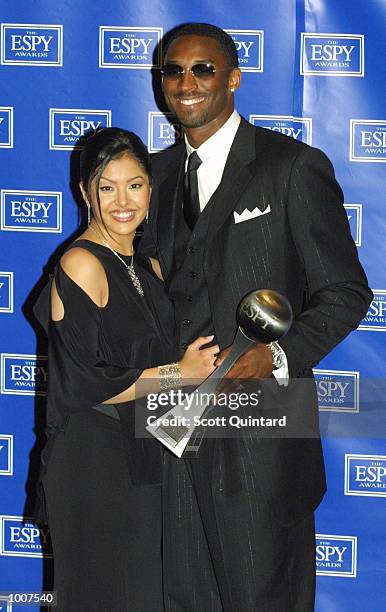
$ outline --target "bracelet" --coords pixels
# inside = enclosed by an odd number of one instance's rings
[[[174,388],[178,387],[181,379],[181,371],[180,366],[178,362],[162,366],[159,366],[158,370],[160,379],[160,387],[161,391],[167,391]]]

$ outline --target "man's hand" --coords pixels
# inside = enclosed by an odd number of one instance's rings
[[[256,343],[249,348],[235,363],[218,386],[217,392],[228,393],[236,389],[242,380],[251,379],[258,379],[267,378],[271,376],[273,369],[273,363],[272,352],[268,346],[260,343]],[[216,360],[214,365],[218,368],[231,349],[227,348],[220,353]]]

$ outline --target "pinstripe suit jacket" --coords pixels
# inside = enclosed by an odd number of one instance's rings
[[[293,379],[312,377],[311,369],[337,344],[355,328],[366,313],[371,294],[350,233],[347,217],[342,203],[343,194],[335,178],[331,163],[321,151],[277,133],[253,126],[242,119],[227,160],[221,183],[208,204],[212,209],[204,260],[204,272],[208,286],[213,322],[217,340],[222,348],[232,343],[236,328],[235,312],[240,299],[247,293],[258,288],[272,288],[287,296],[293,308],[294,320],[291,330],[280,342],[287,355],[290,375]],[[325,487],[323,461],[319,439],[311,437],[303,440],[265,440],[236,443],[225,441],[217,448],[217,462],[228,464],[229,476],[226,481],[230,493],[243,486],[237,473],[241,465],[240,453],[246,456],[254,472],[259,490],[271,504],[282,523],[288,523],[316,507],[322,497]],[[154,186],[148,227],[142,242],[142,250],[149,254],[156,249],[166,283],[173,273],[176,208],[181,206],[185,151],[185,145],[181,144],[155,156],[153,162]],[[303,387],[294,390],[291,407],[296,404],[298,422],[309,419],[312,412],[317,431],[317,402],[313,384],[306,393]]]

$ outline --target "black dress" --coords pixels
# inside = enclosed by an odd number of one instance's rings
[[[108,248],[86,240],[79,240],[71,246],[85,248],[96,256],[104,266],[109,286],[108,304],[102,308],[97,306],[77,284],[70,279],[58,264],[55,273],[56,288],[64,306],[64,318],[56,323],[50,320],[49,286],[42,294],[35,308],[36,315],[48,330],[49,342],[49,387],[47,413],[47,443],[42,455],[42,469],[43,499],[51,534],[54,554],[55,585],[58,595],[58,612],[93,612],[108,610],[114,612],[158,612],[163,609],[161,544],[162,532],[162,447],[156,440],[136,438],[134,434],[134,402],[99,408],[107,415],[94,408],[130,386],[145,368],[173,361],[173,314],[162,284],[153,272],[149,261],[139,256],[135,258],[135,269],[144,291],[144,298],[136,291],[124,266]],[[45,519],[42,504],[36,518]]]

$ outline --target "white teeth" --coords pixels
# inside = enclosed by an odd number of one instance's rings
[[[204,98],[196,98],[194,99],[180,99],[180,103],[184,105],[192,105],[196,103],[200,102],[204,100]]]
[[[123,211],[121,212],[113,213],[113,216],[122,219],[126,220],[131,218],[135,215],[134,214],[133,212],[123,212]]]

